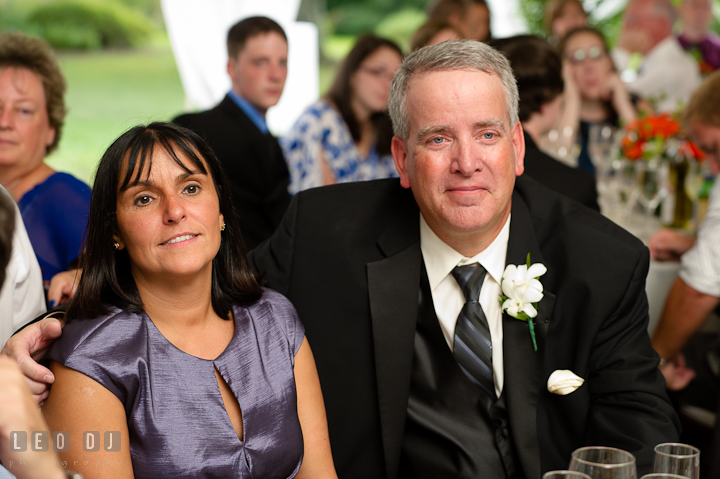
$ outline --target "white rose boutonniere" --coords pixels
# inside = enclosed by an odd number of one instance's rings
[[[547,268],[542,263],[530,264],[530,255],[528,252],[526,265],[508,265],[502,276],[502,293],[500,297],[501,311],[506,311],[510,316],[523,321],[527,321],[534,351],[537,351],[537,346],[532,318],[537,317],[537,304],[543,297],[543,287],[538,278],[547,272]]]

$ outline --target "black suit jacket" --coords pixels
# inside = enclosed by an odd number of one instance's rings
[[[218,157],[223,166],[232,187],[232,196],[235,210],[239,217],[244,241],[248,250],[270,237],[281,220],[290,201],[290,196],[288,192],[289,174],[282,151],[276,139],[271,135],[262,133],[228,95],[219,104],[209,111],[181,115],[174,119],[174,123],[191,129],[205,139]]]
[[[572,450],[585,445],[612,445],[635,453],[641,474],[651,470],[655,444],[678,439],[678,420],[666,397],[664,381],[657,368],[659,358],[652,349],[646,329],[648,318],[644,285],[650,259],[647,250],[637,239],[599,215],[543,187],[530,178],[519,177],[513,195],[507,264],[523,264],[529,252],[533,262],[543,262],[549,270],[541,279],[545,292],[536,321],[539,351],[533,352],[527,323],[503,315],[505,389],[512,432],[525,476],[538,479],[546,470],[567,468]],[[422,259],[419,235],[420,214],[411,192],[402,188],[396,179],[324,187],[303,192],[295,196],[284,220],[272,238],[250,254],[255,269],[266,273],[268,285],[289,297],[298,310],[315,356],[327,410],[330,438],[336,467],[341,478],[393,478],[397,474],[409,391]],[[586,380],[584,385],[568,396],[550,394],[545,385],[552,371],[568,368]]]
[[[585,171],[570,167],[556,160],[542,151],[536,144],[527,132],[524,132],[526,150],[524,162],[525,168],[524,174],[528,175],[540,183],[553,190],[575,200],[584,205],[596,211],[600,211],[597,199],[596,181],[594,177]]]

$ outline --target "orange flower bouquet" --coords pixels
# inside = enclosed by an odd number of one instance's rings
[[[682,129],[677,119],[668,113],[647,116],[628,123],[624,128],[624,133],[620,142],[622,157],[635,161],[641,158],[648,160],[658,158],[676,159],[676,157],[692,159],[699,161],[705,157],[702,152],[695,144],[682,134]]]
[[[660,221],[667,226],[682,229],[686,229],[693,214],[693,200],[688,194],[694,194],[698,186],[689,180],[702,177],[697,174],[698,164],[704,157],[702,152],[683,132],[680,124],[675,116],[666,113],[644,117],[628,123],[624,128],[624,132],[620,142],[620,155],[633,162],[643,160],[637,167],[641,202],[647,209],[648,215],[655,211],[659,203],[663,202]]]

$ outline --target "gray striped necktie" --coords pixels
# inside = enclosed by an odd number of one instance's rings
[[[496,399],[492,365],[492,342],[487,319],[479,302],[479,297],[486,271],[482,266],[475,264],[455,267],[452,273],[462,291],[466,301],[458,317],[455,330],[453,354],[461,369],[470,380],[484,391],[492,400]]]

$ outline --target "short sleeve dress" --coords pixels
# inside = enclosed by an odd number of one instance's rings
[[[64,328],[62,336],[52,346],[46,357],[92,378],[117,396],[125,407],[128,423],[131,456],[135,478],[292,478],[297,474],[303,458],[303,438],[297,414],[297,400],[293,369],[295,356],[304,338],[304,329],[292,304],[277,292],[265,290],[261,299],[250,307],[233,307],[235,332],[226,349],[214,360],[203,360],[179,350],[164,337],[145,313],[135,314],[116,309],[106,316],[89,320],[74,320]],[[213,369],[217,369],[236,397],[242,412],[243,440],[239,439],[228,417]]]
[[[323,99],[308,108],[300,117],[288,133],[280,141],[290,173],[290,190],[291,194],[313,187],[321,186],[323,182],[322,155],[338,183],[371,180],[389,178],[398,176],[392,155],[380,155],[374,145],[364,159],[356,146],[349,129],[337,110]]]
[[[83,245],[83,240],[88,219],[91,191],[88,185],[68,174],[57,172],[23,195],[17,203],[29,237],[42,271],[43,280],[48,283],[55,274],[67,270],[69,265],[78,257]]]

